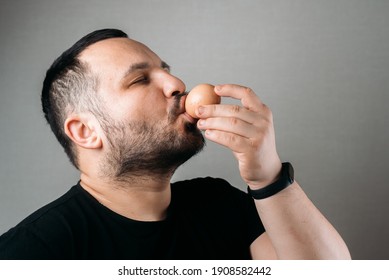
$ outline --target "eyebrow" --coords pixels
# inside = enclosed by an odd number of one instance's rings
[[[136,63],[132,64],[124,74],[123,77],[123,79],[134,72],[140,70],[144,70],[152,67],[151,66],[148,62],[139,62],[141,63]],[[160,67],[169,71],[170,71],[171,68],[170,67],[166,62],[162,61]]]

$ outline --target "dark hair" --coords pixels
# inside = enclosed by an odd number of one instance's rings
[[[93,111],[98,104],[96,95],[91,92],[96,92],[98,83],[98,78],[92,75],[88,65],[82,62],[78,58],[79,54],[89,46],[100,41],[111,38],[128,38],[127,34],[120,30],[114,29],[102,29],[90,33],[82,38],[55,60],[51,66],[47,71],[43,84],[41,99],[43,112],[45,117],[57,139],[63,147],[71,162],[78,169],[78,162],[76,150],[72,142],[65,133],[63,125],[68,114],[77,110],[86,110]]]

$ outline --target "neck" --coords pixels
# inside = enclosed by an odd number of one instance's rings
[[[156,221],[163,220],[166,216],[166,212],[171,200],[171,195],[170,184],[171,176],[149,177],[146,176],[142,177],[127,178],[123,180],[100,178],[97,176],[91,176],[84,172],[81,172],[81,186],[102,204],[111,210],[121,215],[134,220],[143,221]]]

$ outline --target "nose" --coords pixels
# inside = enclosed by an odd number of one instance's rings
[[[175,96],[177,94],[185,92],[186,88],[184,82],[180,79],[169,73],[164,71],[164,73],[161,78],[162,78],[162,88],[164,95],[168,98]]]

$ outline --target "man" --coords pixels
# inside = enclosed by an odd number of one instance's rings
[[[271,112],[249,88],[229,84],[215,86],[215,93],[221,96],[239,99],[242,105],[207,105],[197,109],[198,121],[185,113],[184,104],[186,96],[184,83],[170,73],[169,66],[146,46],[129,38],[121,30],[105,29],[90,33],[61,55],[48,70],[42,92],[42,102],[44,114],[54,133],[72,162],[80,172],[80,181],[63,196],[34,213],[0,238],[0,257],[4,259],[241,259],[346,259],[350,257],[347,247],[337,232],[313,205],[293,178],[293,171],[290,164],[281,162],[277,153]],[[204,144],[204,139],[200,130],[205,131],[205,137],[230,149],[237,159],[241,176],[247,184],[250,195],[236,189],[221,179],[201,178],[170,184],[171,177],[179,166],[201,150]]]

